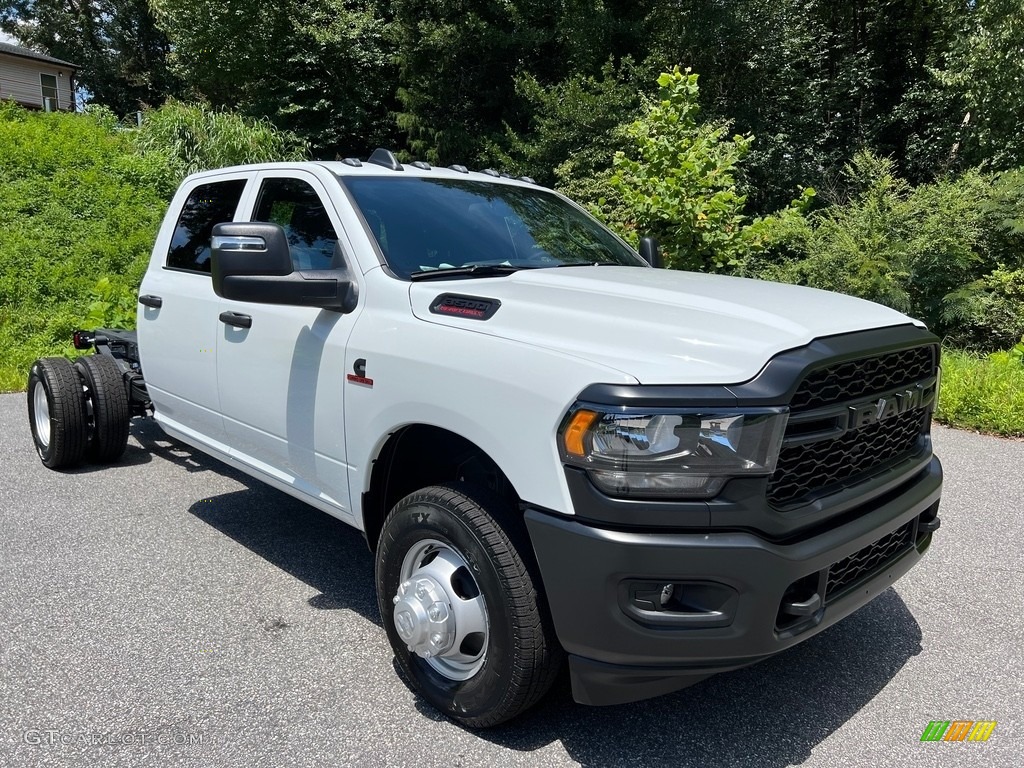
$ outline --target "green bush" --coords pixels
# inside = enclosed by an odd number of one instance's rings
[[[847,168],[848,181],[857,192],[847,201],[814,212],[801,219],[792,219],[772,233],[776,239],[767,243],[768,253],[760,259],[761,276],[832,290],[879,302],[920,318],[943,335],[949,330],[944,305],[947,295],[985,274],[987,264],[982,255],[985,227],[978,201],[987,197],[989,181],[978,172],[970,172],[955,181],[943,180],[914,188],[896,176],[892,161],[861,152]]]
[[[517,175],[525,174],[546,185],[556,185],[559,191],[580,202],[593,203],[607,193],[605,189],[615,153],[626,148],[629,142],[623,123],[630,124],[641,106],[640,75],[632,61],[626,58],[616,67],[611,60],[602,67],[600,78],[578,73],[555,85],[546,86],[528,73],[516,77],[516,93],[527,101],[533,114],[533,129],[527,134],[520,134],[507,126],[502,147],[495,141],[489,142],[489,153],[494,165]]]
[[[986,250],[990,260],[1012,269],[1024,268],[1024,167],[999,174],[994,178],[989,196],[979,201],[980,210],[985,218],[986,234]]]
[[[951,346],[988,352],[1014,345],[1024,331],[1024,170],[989,176],[973,169],[954,179],[944,179],[913,187],[896,176],[892,161],[861,152],[846,170],[852,197],[804,215],[797,206],[758,220],[750,228],[758,243],[737,271],[744,275],[814,286],[880,302],[923,320]]]
[[[935,419],[948,425],[1008,436],[1024,436],[1024,342],[1008,352],[998,352],[987,356],[944,348],[942,358],[942,378],[939,403]]]
[[[71,354],[71,332],[79,327],[134,326],[135,297],[161,220],[171,195],[186,172],[210,165],[280,159],[301,155],[301,149],[268,125],[177,103],[148,113],[143,130],[122,127],[109,111],[98,109],[83,114],[31,112],[0,101],[0,391],[24,388],[30,363],[38,356]]]
[[[187,175],[199,171],[240,164],[286,160],[301,160],[306,158],[306,145],[293,135],[277,130],[268,120],[253,120],[231,112],[214,110],[202,105],[188,104],[171,100],[159,109],[146,112],[141,127],[133,133],[135,144],[142,153],[161,157],[177,177],[175,184]]]
[[[944,302],[943,319],[948,330],[946,340],[950,345],[985,352],[1006,348],[1024,336],[1024,269],[1009,270],[999,267],[989,274],[951,293]]]
[[[131,291],[137,286],[166,204],[167,168],[136,152],[127,136],[111,125],[107,114],[31,113],[9,105],[0,106],[0,390],[24,388],[28,367],[36,356],[69,353],[71,331],[84,324],[98,278],[108,276],[111,293]]]
[[[737,188],[736,173],[753,140],[752,136],[730,135],[728,122],[698,122],[699,101],[698,75],[676,69],[657,78],[660,89],[658,100],[648,101],[641,117],[624,129],[634,148],[628,153],[616,152],[607,198],[598,202],[600,210],[610,224],[634,244],[644,235],[653,235],[659,240],[666,265],[670,268],[720,270],[740,264],[750,249],[743,209],[745,198]]]

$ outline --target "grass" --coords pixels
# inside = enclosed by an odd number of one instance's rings
[[[1015,350],[986,356],[945,348],[942,355],[942,377],[939,403],[935,420],[951,426],[1006,436],[1024,437],[1024,359],[1020,355],[1021,347]]]
[[[69,342],[62,344],[57,343],[45,344],[30,340],[27,344],[17,345],[9,345],[0,352],[0,393],[24,391],[26,389],[29,369],[33,361],[39,357],[54,356],[75,357],[82,353],[76,352],[70,342],[70,333]],[[0,340],[7,334],[0,332]]]

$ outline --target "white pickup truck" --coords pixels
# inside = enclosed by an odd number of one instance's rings
[[[29,375],[29,417],[39,456],[50,467],[116,460],[124,450],[131,417],[151,414],[171,436],[359,528],[375,555],[380,612],[400,668],[415,691],[451,718],[476,728],[505,722],[540,700],[567,658],[574,697],[587,704],[621,703],[677,690],[715,673],[754,663],[816,634],[884,591],[921,558],[937,527],[942,467],[932,453],[930,427],[939,378],[939,341],[917,321],[871,302],[796,286],[656,269],[656,244],[643,241],[644,259],[575,204],[527,179],[399,161],[382,149],[365,161],[257,165],[206,172],[187,178],[170,204],[140,290],[137,333],[104,329],[76,334],[76,345],[99,354],[38,360]]]

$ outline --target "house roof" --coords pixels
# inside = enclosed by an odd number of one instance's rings
[[[8,43],[0,42],[0,54],[5,54],[68,67],[73,69],[77,69],[78,65],[23,47]]]

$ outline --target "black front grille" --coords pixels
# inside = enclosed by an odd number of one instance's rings
[[[858,429],[851,430],[837,438],[785,447],[781,450],[775,472],[770,476],[767,497],[772,506],[788,506],[837,491],[864,475],[901,460],[915,453],[921,445],[922,436],[927,430],[929,413],[926,408],[919,408]]]
[[[890,401],[898,390],[927,382],[936,375],[938,347],[932,343],[881,354],[830,364],[808,373],[798,386],[790,404],[791,413],[802,417],[793,421],[787,431],[791,444],[784,444],[767,489],[767,502],[778,508],[791,508],[844,489],[919,453],[923,448],[930,424],[931,403],[862,426],[847,429],[844,406],[863,407],[869,398],[880,397]],[[806,442],[798,439],[809,430],[824,428],[825,433],[835,434],[835,427],[847,430],[839,435]],[[822,419],[815,421],[819,410]]]
[[[828,572],[825,600],[826,604],[831,598],[839,596],[844,592],[870,578],[882,570],[912,546],[913,520],[850,556],[833,564]]]
[[[859,399],[863,396],[896,390],[904,386],[915,383],[934,375],[937,363],[937,349],[935,345],[924,345],[866,358],[839,363],[811,372],[801,383],[789,404],[793,412],[806,411],[825,406]]]

